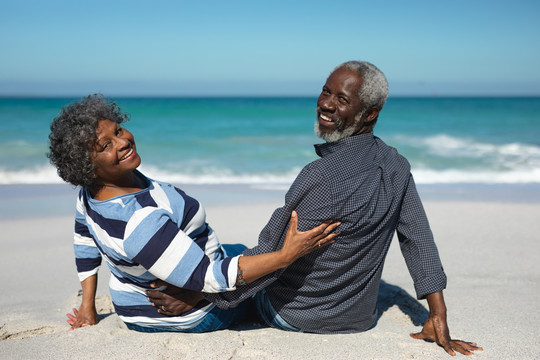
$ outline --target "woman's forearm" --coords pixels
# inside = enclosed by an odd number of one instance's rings
[[[237,285],[243,285],[242,279],[246,283],[250,283],[262,277],[275,271],[286,267],[290,264],[279,251],[251,256],[241,256],[238,261],[239,273],[237,279]]]
[[[83,297],[79,309],[73,309],[73,314],[66,314],[68,318],[67,322],[71,325],[71,330],[81,327],[91,325],[95,325],[98,321],[98,317],[95,305],[95,300],[97,285],[97,273],[80,282],[83,290]]]
[[[290,220],[284,243],[281,249],[273,252],[251,256],[240,256],[238,264],[238,270],[237,285],[243,285],[254,281],[277,270],[282,269],[290,265],[297,259],[315,250],[332,243],[334,238],[339,234],[331,233],[340,223],[327,221],[312,229],[304,232],[297,231],[298,221],[298,216],[293,210]]]
[[[95,307],[95,299],[97,288],[97,274],[94,274],[81,282],[82,290],[83,291],[82,298],[81,306],[83,305],[86,307],[90,306]]]

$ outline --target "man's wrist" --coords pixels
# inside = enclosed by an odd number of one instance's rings
[[[447,308],[446,307],[443,296],[442,291],[434,293],[430,294],[429,293],[426,297],[428,304],[430,313],[434,315],[446,315]]]

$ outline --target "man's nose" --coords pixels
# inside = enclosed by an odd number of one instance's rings
[[[322,109],[328,111],[334,111],[335,109],[335,104],[334,97],[332,94],[321,99],[319,99],[319,105],[321,108]]]

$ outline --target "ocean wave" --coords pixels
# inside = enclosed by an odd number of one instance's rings
[[[217,171],[212,168],[208,168],[202,173],[195,173],[191,174],[185,173],[172,172],[165,170],[160,170],[155,167],[149,166],[142,166],[138,169],[149,177],[154,179],[171,183],[186,184],[235,184],[274,185],[291,184],[299,172],[301,168],[295,168],[283,173],[277,174],[266,173],[246,174],[234,174],[230,171],[226,169]],[[54,184],[63,183],[63,181],[58,175],[55,168],[49,165],[45,165],[19,170],[10,170],[0,169],[0,185],[15,184]]]
[[[415,139],[415,143],[426,145],[427,152],[442,156],[453,157],[458,156],[480,158],[478,157],[492,156],[501,158],[514,157],[536,159],[540,159],[540,147],[533,145],[517,143],[496,144],[476,141],[468,138],[458,138],[446,135],[437,135],[421,139]]]
[[[423,184],[445,184],[468,183],[501,184],[513,184],[536,183],[540,183],[540,169],[533,169],[521,171],[465,171],[457,169],[450,169],[439,171],[425,169],[413,170],[412,171],[416,183]]]
[[[395,136],[390,139],[390,143],[401,151],[409,160],[414,168],[428,168],[425,170],[435,169],[440,172],[439,177],[445,177],[445,173],[454,173],[458,169],[468,172],[488,173],[492,172],[503,178],[514,177],[514,173],[524,174],[526,179],[534,176],[529,173],[540,168],[540,146],[532,144],[513,142],[499,144],[479,141],[467,137],[461,138],[440,134],[423,138],[418,137]]]
[[[56,184],[63,183],[63,180],[58,175],[55,168],[49,165],[45,165],[41,166],[37,166],[20,170],[10,170],[0,169],[0,184],[4,185],[7,184]]]
[[[190,173],[174,172],[151,166],[142,166],[138,169],[146,175],[157,180],[178,184],[245,184],[254,185],[261,188],[273,188],[277,187],[281,189],[290,185],[294,180],[301,169],[295,168],[279,173],[252,173],[236,174],[226,169],[207,168],[202,173]],[[540,183],[540,167],[533,168],[517,166],[513,169],[496,170],[486,169],[463,169],[457,168],[436,170],[421,165],[411,167],[416,183],[423,184],[483,183],[490,184],[498,183],[507,184]],[[0,184],[54,184],[63,183],[52,165],[44,165],[20,170],[7,170],[0,168]]]
[[[295,168],[283,173],[277,174],[269,173],[235,174],[231,170],[224,169],[216,170],[212,168],[208,169],[201,173],[188,174],[184,173],[174,173],[152,167],[145,167],[141,166],[141,171],[146,175],[152,178],[170,183],[187,184],[252,184],[257,185],[278,184],[291,184],[294,180],[300,171],[300,168]]]

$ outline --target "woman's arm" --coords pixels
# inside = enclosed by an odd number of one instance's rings
[[[79,310],[73,308],[73,314],[66,314],[68,318],[67,322],[71,325],[70,330],[90,325],[94,325],[98,323],[97,313],[95,305],[95,298],[97,286],[97,274],[94,274],[81,282],[83,294],[81,305]]]
[[[334,223],[326,222],[311,230],[299,233],[297,229],[298,221],[297,213],[293,211],[282,249],[274,252],[250,256],[239,256],[239,272],[236,285],[241,285],[249,283],[276,270],[286,267],[299,258],[315,250],[334,242],[334,238],[340,233],[329,234],[341,223]],[[168,287],[164,290],[147,290],[148,300],[157,308],[159,313],[170,316],[176,316],[192,309],[203,298],[200,292],[191,291],[173,286],[161,280],[159,280],[150,285],[155,289],[164,286]]]
[[[321,247],[326,246],[334,242],[334,238],[339,234],[331,232],[341,223],[328,221],[306,232],[300,232],[297,230],[298,222],[297,212],[293,211],[291,217],[284,244],[280,250],[268,253],[251,256],[240,256],[238,264],[238,270],[237,285],[245,285],[277,270],[287,267],[297,259]]]

